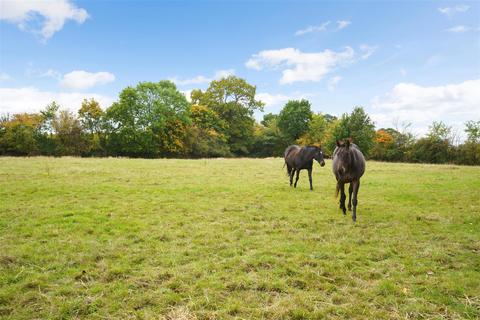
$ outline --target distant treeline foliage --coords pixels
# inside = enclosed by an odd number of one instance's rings
[[[118,156],[154,158],[159,157],[218,157],[247,156],[258,157],[281,156],[289,144],[321,145],[327,155],[331,155],[337,140],[351,137],[368,158],[384,161],[437,163],[480,164],[480,121],[468,121],[464,126],[468,137],[463,144],[456,144],[456,135],[452,128],[441,122],[432,123],[428,135],[417,140],[405,125],[402,129],[386,128],[376,130],[373,122],[363,108],[355,107],[352,112],[338,118],[332,115],[312,112],[310,102],[306,100],[289,100],[279,114],[266,113],[261,122],[256,122],[253,116],[255,111],[263,111],[263,103],[256,99],[256,87],[235,76],[212,81],[206,90],[192,90],[190,103],[171,81],[141,82],[135,87],[127,87],[119,94],[119,99],[104,111],[94,99],[84,100],[77,114],[59,108],[58,103],[52,102],[39,113],[4,115],[0,118],[0,155],[25,156],[41,155],[54,156]]]

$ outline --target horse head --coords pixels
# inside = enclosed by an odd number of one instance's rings
[[[321,147],[314,146],[315,150],[313,157],[320,165],[321,166],[323,167],[325,164],[323,151],[322,151]]]

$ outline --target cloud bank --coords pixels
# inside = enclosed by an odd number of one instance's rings
[[[294,48],[287,48],[275,50],[265,50],[253,55],[245,64],[245,67],[256,70],[261,70],[265,69],[282,70],[281,84],[291,84],[296,82],[319,81],[325,76],[338,68],[351,64],[359,59],[366,59],[372,55],[377,48],[376,46],[371,46],[363,44],[360,48],[360,55],[356,54],[353,48],[347,46],[341,51],[336,52],[328,49],[320,52],[306,53]]]
[[[73,20],[80,24],[84,23],[88,19],[89,15],[85,9],[79,8],[69,1],[65,0],[37,1],[30,1],[20,0],[18,1],[0,1],[0,19],[16,25],[22,30],[30,32],[40,36],[44,40],[48,39],[63,28],[64,24],[69,20]]]
[[[68,92],[58,92],[42,91],[33,87],[25,87],[23,88],[0,88],[0,114],[11,114],[27,112],[30,113],[39,111],[45,108],[45,106],[54,101],[60,104],[62,108],[67,109],[76,113],[80,107],[83,99],[95,98],[104,109],[110,106],[115,99],[109,96],[92,93]]]
[[[90,88],[99,85],[103,85],[114,81],[115,77],[112,73],[108,72],[99,72],[93,73],[81,70],[76,70],[71,72],[64,75],[60,81],[61,86],[67,88],[80,90]]]
[[[181,79],[177,77],[174,77],[170,79],[173,82],[177,85],[183,86],[186,85],[191,85],[195,84],[195,85],[208,83],[214,80],[216,80],[236,74],[234,69],[225,69],[227,70],[222,70],[216,71],[213,77],[208,77],[201,75],[191,78]]]
[[[394,121],[407,122],[411,122],[416,129],[418,134],[424,134],[427,130],[432,121],[444,121],[462,128],[464,122],[471,120],[479,120],[480,110],[480,79],[475,79],[456,84],[450,84],[439,86],[423,86],[412,83],[400,83],[394,86],[392,90],[380,97],[375,97],[372,102],[374,112],[371,117],[377,122],[377,127],[385,127],[392,126]]]

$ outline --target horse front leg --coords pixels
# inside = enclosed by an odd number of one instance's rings
[[[296,188],[299,178],[299,174],[300,170],[298,168],[296,171],[296,179],[294,184],[294,188]]]
[[[308,174],[310,186],[310,190],[313,190],[312,181],[312,169],[310,169],[312,168],[308,169]]]
[[[355,223],[356,219],[356,213],[357,203],[358,205],[357,197],[360,185],[360,180],[358,180],[351,183],[352,185],[353,183],[353,200],[352,198],[353,208],[352,219]]]
[[[340,209],[342,209],[344,215],[346,215],[346,209],[345,204],[346,196],[344,188],[344,183],[342,182],[340,183],[339,181],[339,188],[341,193],[340,200]]]
[[[352,202],[351,204],[352,197],[353,185],[351,182],[349,185],[349,193],[348,206],[348,210],[351,211],[352,207]]]

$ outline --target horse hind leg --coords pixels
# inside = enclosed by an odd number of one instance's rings
[[[294,184],[294,188],[296,188],[299,178],[299,174],[300,170],[296,170],[296,179]]]
[[[339,186],[340,191],[341,193],[339,205],[342,210],[344,215],[346,215],[346,209],[345,204],[346,196],[344,188],[344,183],[340,183]]]
[[[312,169],[309,169],[308,172],[309,181],[310,185],[310,190],[313,190],[312,179]]]
[[[357,197],[360,185],[360,180],[356,180],[358,181],[352,182],[354,184],[353,189],[353,197],[352,201],[353,205],[352,219],[355,223],[356,219],[356,210],[358,202]]]
[[[353,183],[350,183],[349,186],[349,193],[348,206],[348,210],[351,211],[352,209],[352,197],[353,187]]]
[[[296,170],[290,167],[288,167],[288,171],[290,183],[290,186],[292,186],[293,182],[293,178],[295,171]]]

